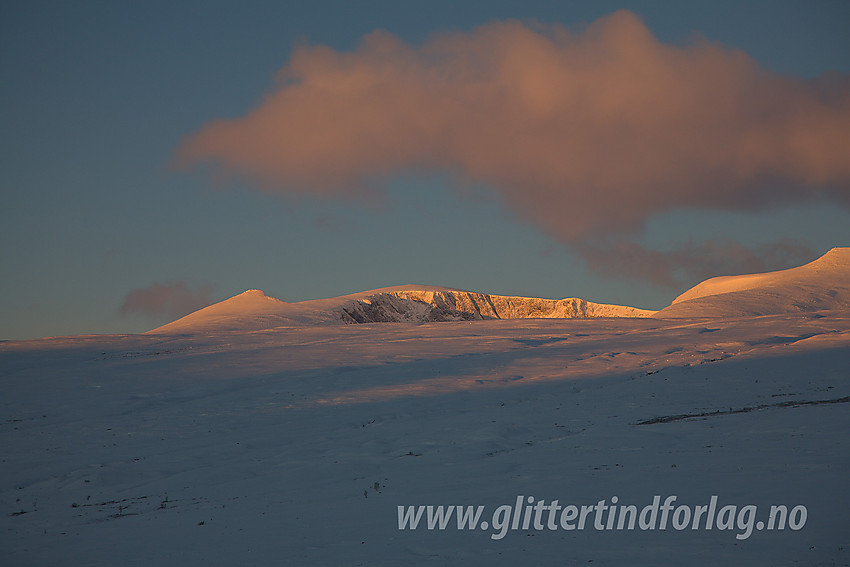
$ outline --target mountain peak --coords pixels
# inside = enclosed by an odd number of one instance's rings
[[[837,267],[850,268],[850,247],[834,247],[812,263],[817,263]]]
[[[251,289],[243,292],[233,297],[247,297],[245,298],[252,297],[268,297],[263,290],[256,289]]]
[[[250,308],[250,306],[263,306],[269,304],[285,303],[280,300],[268,295],[263,291],[258,289],[251,289],[204,309],[210,309],[218,306],[233,305],[238,305],[240,309]]]

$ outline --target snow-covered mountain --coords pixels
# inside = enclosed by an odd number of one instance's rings
[[[806,265],[781,271],[747,275],[714,277],[701,283],[677,297],[670,306],[658,312],[626,306],[595,303],[578,298],[550,299],[495,295],[437,286],[409,285],[382,288],[338,297],[290,303],[268,296],[262,290],[249,290],[148,332],[153,333],[181,333],[268,329],[286,326],[390,322],[424,323],[429,322],[502,319],[545,318],[577,319],[610,317],[631,318],[735,317],[850,309],[850,248],[834,248],[822,257]]]
[[[658,312],[655,316],[662,318],[703,317],[736,317],[850,309],[850,248],[833,248],[823,256],[803,266],[780,271],[746,275],[717,277],[706,280],[677,297],[670,306]]]
[[[625,306],[593,303],[579,298],[567,298],[558,300],[494,295],[442,287],[418,285],[407,285],[377,289],[334,298],[288,303],[266,295],[262,290],[251,290],[200,310],[149,332],[154,333],[178,333],[217,330],[255,330],[279,327],[338,323],[412,322],[416,323],[448,321],[532,318],[649,317],[656,312]]]

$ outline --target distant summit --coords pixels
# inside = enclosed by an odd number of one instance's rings
[[[494,295],[442,287],[418,285],[406,285],[379,289],[327,299],[288,303],[268,296],[260,290],[250,290],[195,312],[149,332],[154,333],[177,333],[240,330],[258,330],[284,326],[394,322],[422,323],[427,322],[527,318],[649,317],[656,312],[625,306],[599,304],[576,298],[568,298],[558,300]]]
[[[833,248],[820,258],[802,266],[780,271],[746,275],[717,277],[706,280],[677,297],[670,306],[658,312],[654,317],[665,318],[717,317],[737,317],[820,311],[825,310],[850,310],[850,248]]]

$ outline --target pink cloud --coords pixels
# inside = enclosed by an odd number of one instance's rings
[[[166,283],[155,283],[145,288],[137,289],[128,293],[121,307],[121,312],[125,314],[137,313],[157,318],[170,318],[175,319],[209,305],[215,302],[211,295],[212,288],[207,285],[191,287],[184,281],[174,281]]]
[[[422,46],[412,46],[383,31],[368,34],[355,52],[339,52],[323,46],[298,46],[267,98],[242,118],[213,121],[185,140],[177,151],[176,164],[185,167],[208,163],[216,172],[253,178],[267,191],[353,200],[375,190],[388,175],[411,170],[449,171],[459,184],[486,183],[511,210],[567,244],[592,235],[635,232],[650,215],[678,208],[756,209],[825,196],[850,206],[850,80],[838,72],[809,82],[768,72],[744,53],[702,40],[683,46],[660,43],[634,14],[621,10],[576,32],[556,25],[527,25],[514,21],[492,23],[468,32],[437,35]]]

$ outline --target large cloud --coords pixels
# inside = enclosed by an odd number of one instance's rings
[[[415,170],[448,171],[459,184],[483,183],[494,189],[509,208],[569,245],[604,236],[633,234],[650,215],[678,208],[707,208],[749,210],[825,197],[850,206],[850,78],[838,73],[812,81],[780,76],[763,69],[745,53],[700,40],[684,47],[660,43],[634,14],[621,10],[575,33],[557,25],[526,25],[513,21],[488,24],[470,32],[439,35],[416,48],[383,31],[366,36],[356,51],[344,54],[322,46],[299,46],[280,73],[279,83],[261,104],[242,118],[212,122],[184,141],[177,153],[177,163],[187,167],[205,163],[222,173],[252,177],[269,191],[356,199],[394,173]]]

